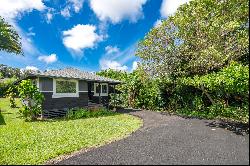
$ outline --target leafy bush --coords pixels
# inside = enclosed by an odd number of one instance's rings
[[[243,122],[248,124],[249,110],[248,111],[249,103],[249,69],[248,65],[244,65],[237,62],[232,62],[229,66],[222,69],[216,72],[214,72],[201,76],[197,75],[193,77],[178,78],[177,80],[168,81],[166,85],[167,97],[166,104],[167,110],[175,113],[189,116],[193,116],[207,118],[224,118]]]
[[[120,80],[124,83],[123,84],[117,85],[116,88],[116,92],[120,92],[115,97],[113,93],[110,96],[110,104],[118,106],[127,107],[138,108],[154,110],[158,110],[163,107],[164,102],[163,101],[161,92],[159,84],[162,84],[161,80],[157,79],[153,79],[149,77],[146,72],[144,72],[139,66],[137,69],[130,73],[121,71],[117,71],[109,69],[110,70],[104,70],[96,74],[114,79]],[[113,102],[115,101],[116,103]]]
[[[38,91],[37,87],[33,84],[31,80],[22,80],[18,87],[18,90],[19,96],[22,100],[22,106],[20,110],[19,110],[23,115],[26,119],[31,118],[31,120],[35,120],[37,117],[40,112],[41,114],[42,108],[42,103],[44,99],[44,97],[42,93]]]
[[[86,118],[90,118],[104,116],[115,115],[116,113],[110,111],[104,108],[100,108],[94,111],[89,110],[91,109],[81,108],[73,108],[68,110],[66,115],[65,118],[68,119],[75,119]]]
[[[203,87],[208,91],[212,93],[216,93],[217,95],[221,97],[226,97],[222,95],[231,95],[229,94],[241,95],[242,97],[246,97],[248,96],[249,88],[249,66],[245,66],[236,62],[232,62],[230,65],[217,72],[213,72],[213,73],[202,76],[197,75],[192,78],[188,77],[190,78],[184,79],[182,80],[184,84],[190,85],[195,87],[201,89],[201,86],[205,86]]]
[[[8,78],[0,79],[0,97],[4,97],[5,96],[8,89],[14,82],[15,80],[16,82],[16,78],[14,77],[10,78]]]
[[[15,97],[17,97],[17,91],[15,87],[16,86],[10,86],[6,93],[6,97],[8,97],[10,101],[10,107],[12,108],[16,108]]]

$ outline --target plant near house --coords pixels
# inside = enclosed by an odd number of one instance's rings
[[[66,115],[65,118],[68,119],[74,119],[89,118],[105,116],[113,115],[118,114],[113,112],[112,112],[104,108],[98,108],[97,110],[93,111],[89,109],[83,108],[73,108],[68,110]]]
[[[16,108],[15,97],[17,96],[16,91],[16,90],[15,86],[10,86],[12,87],[9,87],[6,93],[6,97],[9,98],[10,102],[10,107],[12,108]]]
[[[42,110],[41,106],[44,99],[44,98],[43,94],[39,92],[37,88],[31,81],[32,80],[24,80],[19,84],[18,89],[19,96],[23,102],[22,101],[22,106],[20,110],[20,111],[26,119],[26,120],[28,119],[35,120],[37,117],[39,113],[41,113]]]

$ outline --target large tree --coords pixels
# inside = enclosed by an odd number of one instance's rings
[[[21,39],[17,32],[14,29],[11,25],[9,25],[0,15],[0,51],[6,51],[10,53],[21,54],[22,54],[21,44],[20,39]]]
[[[156,76],[160,75],[163,76],[191,76],[197,74],[205,74],[212,71],[217,70],[231,63],[231,61],[238,61],[247,56],[248,58],[249,50],[248,46],[249,44],[249,8],[248,0],[196,0],[180,6],[175,14],[162,22],[162,24],[152,29],[138,45],[137,55],[142,58],[145,69],[146,69]]]

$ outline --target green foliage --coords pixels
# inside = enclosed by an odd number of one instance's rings
[[[177,80],[175,85],[169,86],[173,90],[169,96],[169,101],[167,102],[168,110],[171,110],[180,114],[184,114],[190,116],[196,116],[210,118],[225,118],[240,121],[248,124],[249,110],[248,111],[249,103],[249,67],[243,65],[236,62],[232,62],[229,66],[222,69],[217,72],[213,72],[209,74],[202,76],[197,75],[193,77],[184,78],[180,78]]]
[[[104,116],[107,116],[116,115],[117,113],[112,112],[104,108],[99,108],[98,110],[92,111],[85,108],[76,108],[78,109],[73,108],[75,109],[70,109],[68,110],[66,115],[66,119],[72,119],[89,118]]]
[[[21,39],[20,37],[11,25],[9,25],[0,15],[0,51],[6,51],[10,53],[21,54],[22,52],[20,39]]]
[[[142,60],[142,68],[152,77],[157,78],[163,82],[157,85],[163,95],[165,109],[169,111],[190,116],[196,116],[210,118],[223,118],[232,119],[248,123],[249,111],[248,112],[249,102],[249,47],[248,49],[249,41],[249,4],[247,0],[217,0],[196,0],[180,6],[175,14],[162,21],[162,25],[152,28],[151,30],[138,45],[136,53]]]
[[[31,120],[35,120],[39,113],[41,113],[42,108],[41,106],[44,99],[44,98],[43,94],[39,92],[36,86],[34,85],[33,84],[31,80],[22,80],[18,87],[18,90],[19,96],[23,101],[23,105],[20,110],[20,111],[26,119],[31,118]]]
[[[16,108],[15,97],[17,97],[16,91],[17,93],[16,87],[12,85],[12,86],[9,87],[6,93],[7,94],[6,97],[8,97],[10,101],[10,107],[12,108]]]
[[[187,4],[182,5],[173,16],[171,16],[160,25],[152,29],[138,45],[137,55],[142,58],[144,68],[152,74],[152,76],[169,76],[173,77],[180,76],[191,76],[197,74],[205,74],[228,65],[232,61],[237,61],[245,57],[249,57],[249,21],[248,12],[249,5],[248,0],[229,0],[225,1],[219,0],[198,0],[194,1],[191,1]]]
[[[217,98],[226,98],[233,97],[237,100],[242,100],[247,101],[249,96],[249,66],[245,66],[236,62],[233,62],[228,66],[217,72],[215,72],[202,76],[197,76],[197,75],[192,78],[187,78],[182,80],[186,85],[190,85],[195,87],[201,89],[200,87],[203,86],[207,92],[215,94]]]
[[[0,98],[0,107],[2,111],[0,115],[0,165],[34,165],[45,164],[46,161],[64,154],[69,154],[75,151],[82,149],[101,146],[107,143],[124,138],[139,128],[142,124],[142,120],[133,116],[125,114],[116,114],[113,116],[106,116],[99,118],[90,118],[70,120],[60,119],[50,119],[41,121],[25,122],[20,117],[19,119],[18,108],[13,109],[9,107],[9,100],[4,98]],[[17,106],[21,106],[20,100],[17,98]]]
[[[124,71],[120,71],[109,69],[105,69],[107,70],[104,70],[97,72],[98,75],[111,78],[116,80],[120,80],[121,81],[126,80],[126,79],[128,75],[128,73]]]
[[[5,96],[7,91],[10,86],[12,86],[12,85],[16,80],[16,78],[12,77],[14,78],[8,78],[0,79],[0,97],[1,97]]]
[[[161,92],[158,85],[162,82],[161,81],[157,79],[150,78],[148,74],[144,72],[139,66],[138,69],[130,73],[129,73],[121,71],[110,70],[112,69],[102,71],[97,73],[99,75],[119,80],[123,82],[122,84],[116,86],[116,90],[119,94],[114,95],[113,93],[111,96],[110,104],[114,105],[114,99],[116,99],[116,105],[124,107],[140,108],[145,109],[156,110],[160,109],[161,106],[162,108],[163,102],[161,96]]]
[[[24,77],[26,73],[23,71],[22,73],[21,70],[18,68],[16,68],[10,67],[6,65],[0,64],[0,79],[7,78],[13,78],[13,77],[17,79],[19,79]]]

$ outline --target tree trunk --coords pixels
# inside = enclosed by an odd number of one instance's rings
[[[203,93],[205,93],[205,94],[213,105],[216,103],[214,101],[211,97],[206,91],[203,85],[201,83],[201,91],[202,89]]]

